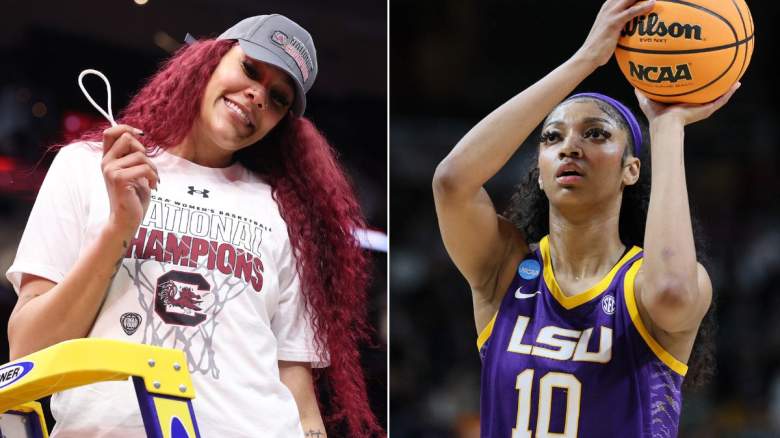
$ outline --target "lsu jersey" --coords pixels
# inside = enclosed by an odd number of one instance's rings
[[[640,247],[632,247],[602,280],[588,290],[572,296],[564,295],[556,282],[551,263],[549,239],[544,237],[537,248],[522,261],[496,315],[480,334],[477,342],[482,362],[481,387],[481,437],[486,438],[547,438],[676,437],[682,401],[680,389],[688,366],[676,359],[653,339],[640,318],[634,294],[634,279],[641,266],[643,253]]]

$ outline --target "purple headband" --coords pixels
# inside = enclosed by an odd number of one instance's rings
[[[590,97],[607,103],[616,109],[623,117],[630,128],[633,140],[634,148],[634,155],[638,157],[641,150],[642,142],[642,136],[640,126],[638,121],[629,108],[617,100],[603,94],[591,92],[584,93],[580,93],[571,96],[566,100],[570,100],[579,97]]]

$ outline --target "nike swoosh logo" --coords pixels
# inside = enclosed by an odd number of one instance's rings
[[[514,296],[518,299],[526,299],[531,298],[537,295],[537,294],[541,294],[541,291],[537,291],[534,293],[529,294],[523,293],[522,293],[520,288],[518,288],[515,292]]]

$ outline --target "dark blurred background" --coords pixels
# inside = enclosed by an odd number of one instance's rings
[[[391,6],[391,213],[392,234],[391,283],[391,429],[393,437],[478,437],[479,389],[480,368],[469,288],[446,254],[439,235],[433,205],[431,183],[435,166],[467,131],[489,112],[561,64],[581,46],[601,5],[601,1],[527,0],[431,0],[424,2],[393,0]],[[686,162],[689,196],[709,246],[709,270],[717,296],[717,374],[709,386],[685,393],[679,437],[780,437],[780,242],[778,125],[776,74],[778,3],[747,0],[755,22],[756,42],[753,58],[739,89],[729,104],[707,120],[686,128]],[[499,211],[503,211],[515,186],[529,170],[537,150],[529,143],[486,187]],[[613,59],[579,86],[577,91],[594,90],[614,96],[638,110],[632,91]]]
[[[245,17],[273,12],[287,15],[308,30],[316,41],[320,71],[316,82],[308,96],[307,117],[314,121],[338,151],[358,191],[370,227],[385,232],[387,225],[387,4],[381,1],[340,0],[327,2],[306,1],[172,0],[82,0],[75,2],[36,0],[4,2],[0,20],[0,274],[0,364],[8,361],[6,322],[16,298],[4,275],[13,258],[38,187],[53,156],[45,153],[48,146],[77,135],[102,118],[81,93],[76,80],[80,71],[89,67],[100,70],[111,80],[114,114],[118,113],[163,60],[180,46],[187,31],[197,37],[215,37]],[[377,328],[376,347],[364,349],[363,355],[372,405],[382,424],[386,424],[387,395],[386,301],[387,257],[383,252],[374,252],[375,270],[371,294],[371,320]],[[84,81],[94,98],[105,108],[105,85],[93,76]]]

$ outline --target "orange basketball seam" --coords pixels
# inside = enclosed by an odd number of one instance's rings
[[[732,3],[736,10],[741,20],[744,34],[747,35],[747,30],[745,21],[741,11],[735,0],[732,0]],[[743,61],[739,73],[737,77],[741,78],[744,71],[746,65],[748,52],[748,47],[746,43],[744,52]],[[751,34],[752,39],[753,34]]]
[[[623,50],[636,53],[653,54],[665,54],[674,55],[683,54],[702,53],[721,50],[735,47],[748,42],[753,39],[753,35],[750,36],[742,40],[736,41],[733,43],[717,46],[697,49],[675,50],[671,51],[667,50],[647,49],[634,48],[628,47],[618,44],[617,47]]]

